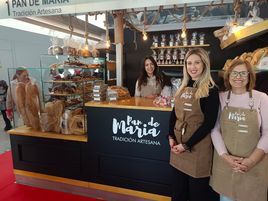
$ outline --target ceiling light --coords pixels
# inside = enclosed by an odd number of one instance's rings
[[[182,32],[181,36],[183,39],[186,38],[187,34],[186,33],[186,17],[187,19],[186,14],[186,5],[187,5],[185,2],[184,7],[184,14],[183,19]]]
[[[105,16],[106,20],[105,18],[106,33],[106,48],[109,49],[111,44],[110,42],[109,33],[109,26],[108,17],[108,13],[106,10]]]
[[[143,29],[143,39],[145,42],[148,38],[147,34]]]

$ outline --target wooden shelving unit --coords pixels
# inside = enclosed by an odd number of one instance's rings
[[[159,67],[182,67],[185,65],[181,64],[158,64]]]
[[[231,36],[220,44],[221,48],[222,49],[233,46],[241,42],[246,41],[250,39],[258,36],[267,32],[268,32],[268,20],[264,20],[266,21],[260,22],[245,28],[230,35]]]
[[[187,48],[202,47],[208,47],[211,45],[207,44],[202,44],[204,45],[190,45],[182,46],[184,45],[176,46],[165,46],[161,47],[163,46],[157,47],[151,47],[151,49],[172,49]]]
[[[163,46],[157,47],[151,47],[152,50],[160,51],[162,49],[180,49],[187,48],[185,49],[200,47],[208,47],[211,45],[209,44],[205,44],[201,45],[190,45],[182,46],[184,45],[174,46],[165,46],[161,47]],[[176,67],[182,68],[183,66],[183,64],[158,64],[159,67],[165,67],[169,68]]]

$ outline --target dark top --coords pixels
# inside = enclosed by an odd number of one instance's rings
[[[200,103],[201,109],[204,115],[204,121],[203,123],[196,131],[192,136],[185,144],[190,148],[196,144],[209,134],[214,127],[217,119],[219,106],[219,96],[217,87],[216,87],[209,89],[209,96],[200,99]],[[170,118],[169,127],[169,136],[175,139],[174,129],[176,121],[176,119],[175,108],[173,108]],[[194,80],[190,80],[187,86],[189,87],[193,87]]]

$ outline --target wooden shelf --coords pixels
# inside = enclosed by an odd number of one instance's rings
[[[183,48],[187,48],[202,47],[208,47],[211,45],[207,44],[202,44],[204,45],[190,45],[182,46],[184,45],[176,46],[171,46],[157,47],[151,47],[151,49],[172,49]]]
[[[80,96],[84,94],[82,93],[72,93],[66,94],[54,93],[50,93],[47,95],[45,96],[78,96],[79,95]]]
[[[92,79],[94,78],[90,79],[86,79],[82,80],[84,79],[78,80],[74,81],[76,80],[52,80],[44,81],[44,83],[79,83],[88,82],[92,82],[98,80],[97,78]]]
[[[231,36],[220,44],[222,50],[223,49],[232,46],[241,42],[246,41],[250,39],[258,36],[267,32],[268,32],[268,20],[265,20],[265,21],[257,23],[245,28],[230,35]]]
[[[143,110],[147,110],[166,111],[172,111],[172,108],[167,106],[160,106],[156,105],[153,103],[153,99],[147,98],[136,97],[132,97],[128,99],[119,100],[115,101],[104,101],[100,102],[92,101],[86,103],[85,106],[87,107],[91,107],[110,108],[117,108]]]
[[[33,128],[25,126],[22,126],[8,131],[9,134],[14,135],[19,135],[26,136],[43,138],[58,139],[74,141],[87,142],[87,135],[78,135],[68,134],[70,135],[64,134],[60,134],[53,132],[45,132],[34,130]]]
[[[181,64],[160,64],[157,66],[162,67],[182,67],[185,65]]]

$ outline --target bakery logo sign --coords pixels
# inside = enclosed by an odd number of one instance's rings
[[[69,2],[73,0],[6,0],[7,12],[8,16],[13,17],[25,17],[29,16],[46,15],[51,15],[62,14],[62,10],[61,6],[65,6],[71,3]]]
[[[129,115],[127,115],[126,120],[119,120],[115,118],[113,118],[112,125],[112,134],[113,132],[112,139],[114,141],[118,141],[124,143],[137,143],[149,145],[159,146],[161,145],[157,138],[159,135],[161,131],[160,130],[160,123],[154,120],[154,117],[150,117],[149,121],[143,122],[141,120],[135,119]]]

